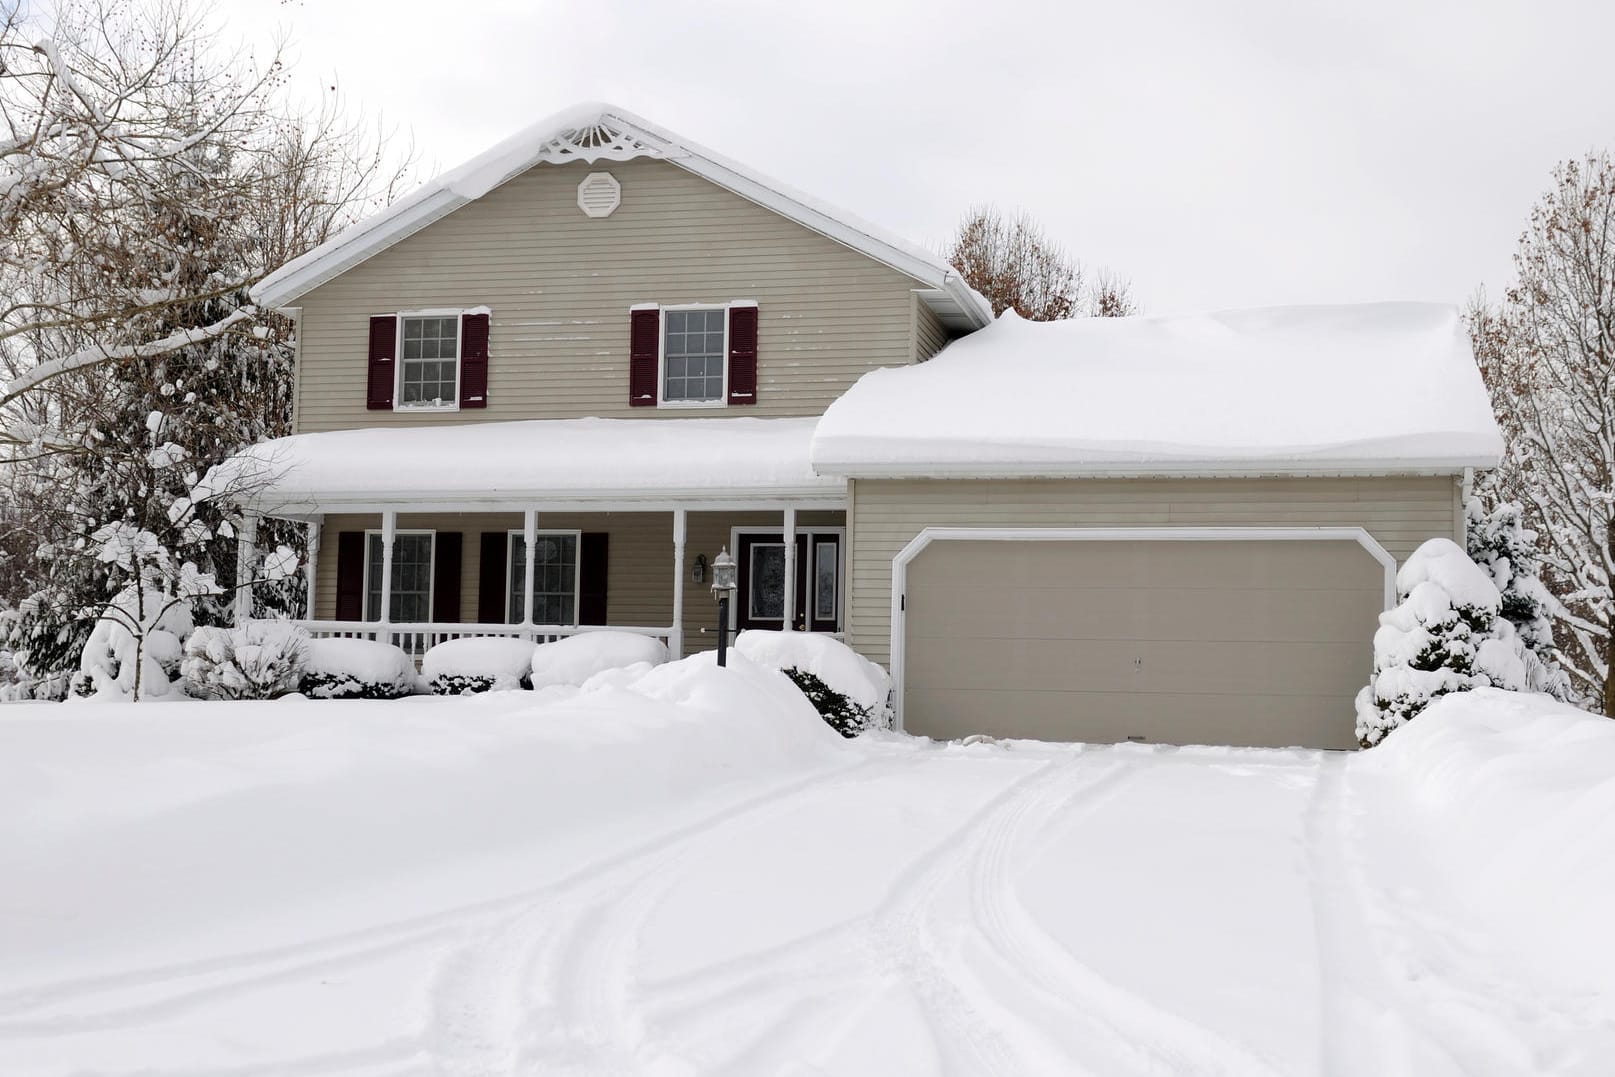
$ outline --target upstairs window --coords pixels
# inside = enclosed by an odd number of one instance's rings
[[[460,319],[458,315],[445,316],[401,317],[402,343],[400,360],[398,408],[456,408],[459,402]]]
[[[722,404],[725,398],[726,336],[727,308],[702,308],[698,309],[667,309],[664,314],[661,400],[665,403]]]

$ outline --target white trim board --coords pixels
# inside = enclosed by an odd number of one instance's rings
[[[893,557],[890,617],[890,657],[896,730],[904,730],[906,618],[905,601],[908,565],[933,543],[940,541],[1037,541],[1041,542],[1120,541],[1253,541],[1354,541],[1381,565],[1383,572],[1382,608],[1388,610],[1396,604],[1396,559],[1365,529],[1361,527],[1159,527],[1130,528],[976,528],[929,527],[922,530]]]

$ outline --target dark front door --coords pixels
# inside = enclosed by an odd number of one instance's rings
[[[783,533],[742,533],[737,543],[738,581],[736,624],[741,629],[783,629],[785,563]],[[797,533],[796,538],[796,586],[792,625],[795,629],[822,632],[840,632],[841,582],[840,534],[834,533]]]

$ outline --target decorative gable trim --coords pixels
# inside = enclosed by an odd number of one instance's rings
[[[561,165],[578,159],[593,164],[598,160],[625,161],[640,157],[664,158],[668,155],[663,147],[636,135],[625,126],[609,124],[603,120],[560,133],[541,145],[534,155],[534,163],[543,162]]]

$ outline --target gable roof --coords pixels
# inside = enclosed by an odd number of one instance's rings
[[[1027,477],[1314,474],[1448,474],[1496,465],[1503,443],[1458,310],[1435,304],[1387,303],[1258,309],[1189,316],[1028,322],[1008,312],[991,327],[950,344],[937,357],[917,366],[871,371],[830,407],[816,429],[811,459],[819,473],[854,477]]]
[[[547,117],[440,176],[265,277],[251,291],[254,302],[271,307],[293,306],[299,297],[540,163],[589,162],[647,157],[665,160],[907,275],[923,285],[920,296],[949,328],[964,333],[991,323],[991,306],[940,256],[894,236],[614,106],[587,102]]]

